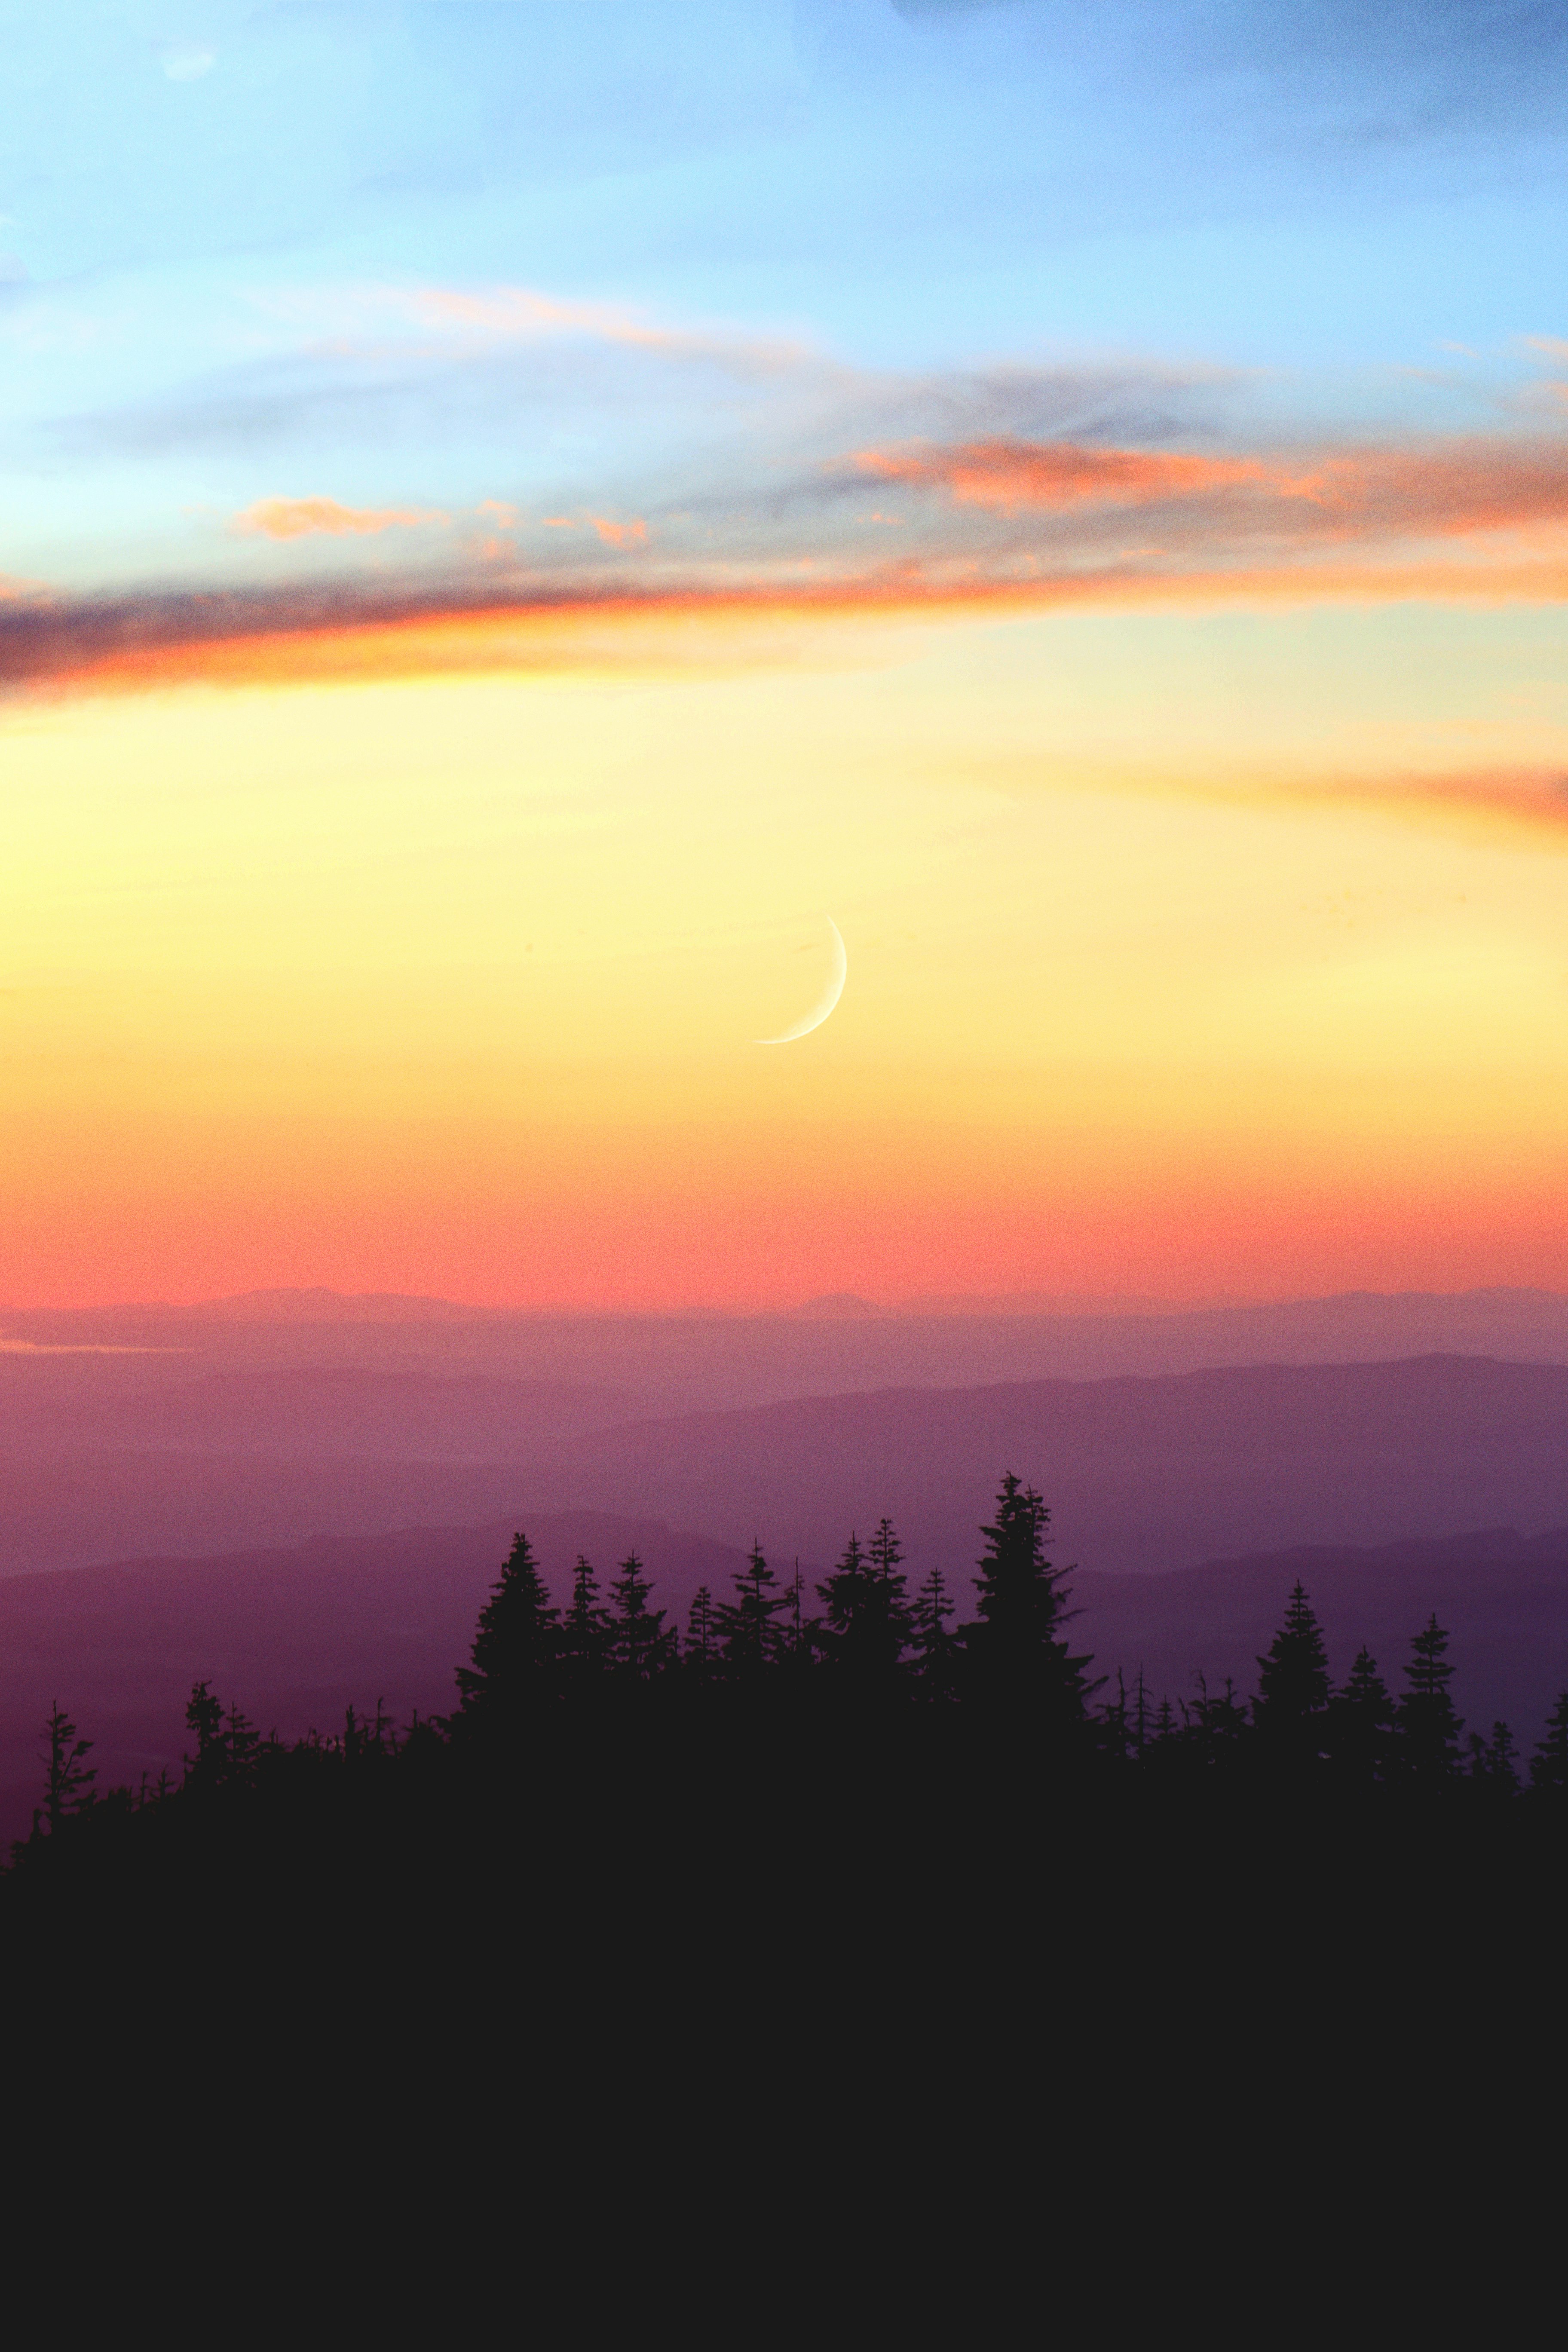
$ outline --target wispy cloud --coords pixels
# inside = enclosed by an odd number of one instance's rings
[[[771,375],[806,364],[824,365],[823,354],[796,341],[716,325],[660,319],[646,310],[605,301],[559,296],[536,288],[506,283],[475,287],[355,283],[310,293],[267,297],[260,306],[314,334],[318,347],[340,358],[383,358],[400,349],[442,350],[563,341],[619,347],[665,362],[700,362],[742,376]]]
[[[1464,597],[1485,603],[1561,601],[1568,592],[1563,562],[1436,563],[1154,569],[1133,559],[1119,564],[1047,569],[1037,562],[989,574],[974,562],[885,564],[854,572],[816,571],[807,559],[769,579],[630,578],[618,591],[591,578],[458,578],[379,596],[354,583],[246,594],[206,592],[95,600],[47,600],[0,607],[0,683],[15,689],[132,692],[186,685],[272,685],[429,676],[762,661],[792,627],[1076,609],[1173,610],[1336,601],[1360,603]]]
[[[411,561],[389,583],[384,550],[355,573],[356,543],[452,520],[445,513],[398,505],[353,508],[325,496],[260,498],[236,518],[236,528],[278,543],[283,576],[268,591],[16,600],[0,608],[0,677],[18,689],[80,684],[128,691],[142,684],[537,667],[547,664],[648,658],[661,617],[710,621],[716,645],[762,649],[767,630],[800,620],[833,626],[901,614],[1395,600],[1559,603],[1568,596],[1568,432],[1521,431],[1374,443],[1270,442],[1202,419],[1171,380],[1018,372],[966,381],[858,379],[729,445],[640,463],[629,450],[597,493],[559,478],[541,496],[494,495],[468,510],[487,534],[429,542],[444,570]],[[318,537],[339,544],[340,577],[287,577],[289,542]],[[514,315],[526,322],[600,310],[518,296]],[[897,418],[926,425],[915,434],[852,429]]]
[[[859,451],[855,461],[862,471],[879,478],[947,491],[957,504],[989,508],[1007,515],[1029,509],[1060,509],[1080,503],[1143,504],[1268,479],[1267,470],[1258,460],[1212,457],[1196,455],[997,439],[943,449],[897,449]]]
[[[259,500],[234,518],[233,528],[241,532],[285,541],[316,534],[333,536],[373,536],[393,528],[414,528],[449,521],[444,512],[407,509],[353,509],[323,496],[298,499],[271,498]]]
[[[1106,507],[1159,509],[1216,541],[1237,530],[1300,541],[1442,538],[1559,525],[1568,520],[1568,440],[1559,436],[1531,440],[1472,438],[1405,449],[1291,452],[1282,456],[1215,455],[1001,438],[951,446],[861,450],[853,460],[858,473],[942,494],[955,506],[982,508],[1005,517]]]

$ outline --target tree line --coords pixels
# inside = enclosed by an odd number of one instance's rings
[[[829,1575],[808,1590],[798,1565],[782,1579],[755,1542],[726,1596],[700,1586],[682,1632],[668,1621],[639,1556],[628,1553],[605,1588],[588,1559],[579,1556],[568,1601],[555,1603],[525,1533],[518,1533],[479,1618],[452,1715],[395,1725],[379,1703],[368,1715],[349,1707],[342,1731],[283,1743],[198,1683],[184,1716],[195,1746],[180,1776],[100,1792],[89,1739],[57,1702],[45,1725],[43,1797],[17,1860],[78,1817],[120,1815],[253,1788],[274,1777],[386,1767],[489,1769],[563,1731],[645,1738],[660,1725],[700,1724],[705,1738],[780,1726],[858,1727],[897,1748],[898,1727],[1014,1743],[1093,1782],[1140,1780],[1168,1788],[1267,1786],[1418,1791],[1465,1788],[1489,1802],[1521,1793],[1568,1801],[1568,1690],[1557,1696],[1544,1735],[1525,1766],[1507,1723],[1467,1734],[1450,1695],[1449,1636],[1434,1613],[1414,1635],[1396,1693],[1363,1644],[1342,1685],[1332,1681],[1321,1625],[1298,1580],[1248,1698],[1197,1675],[1191,1696],[1153,1695],[1142,1671],[1094,1677],[1089,1655],[1074,1652],[1068,1574],[1049,1559],[1049,1513],[1037,1490],[1007,1473],[977,1563],[974,1617],[962,1623],[944,1573],[934,1568],[912,1592],[895,1526],[885,1517],[865,1545],[853,1533]]]

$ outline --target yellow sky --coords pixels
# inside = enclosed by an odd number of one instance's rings
[[[769,1303],[818,1290],[1100,1289],[1267,1293],[1365,1283],[1568,1280],[1558,1216],[1568,1155],[1568,819],[1552,798],[1568,730],[1557,613],[1386,606],[824,625],[689,658],[533,675],[14,703],[0,719],[0,1034],[13,1141],[0,1181],[0,1297],[37,1302],[317,1281],[559,1304]],[[825,911],[847,940],[849,984],[826,1026],[790,1048],[756,1048],[813,1002],[826,967]]]

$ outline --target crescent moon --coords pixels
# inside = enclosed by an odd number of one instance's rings
[[[831,918],[826,918],[833,940],[833,964],[827,982],[818,1002],[801,1021],[778,1036],[752,1041],[760,1045],[781,1045],[802,1038],[824,1024],[837,1007],[845,987],[847,969],[847,950],[842,937]]]

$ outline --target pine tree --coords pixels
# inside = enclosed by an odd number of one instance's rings
[[[956,1694],[956,1642],[946,1625],[954,1613],[954,1603],[949,1596],[945,1579],[940,1568],[933,1567],[918,1592],[911,1609],[911,1638],[915,1653],[914,1671],[917,1688],[923,1699],[946,1702]]]
[[[1506,1721],[1494,1720],[1490,1740],[1472,1732],[1468,1744],[1470,1778],[1483,1782],[1493,1795],[1507,1797],[1517,1792],[1520,1786],[1517,1744]]]
[[[1395,1714],[1398,1761],[1403,1773],[1422,1784],[1434,1784],[1453,1775],[1458,1769],[1459,1739],[1463,1726],[1453,1706],[1447,1688],[1454,1671],[1446,1655],[1449,1637],[1434,1612],[1426,1626],[1413,1638],[1411,1661],[1405,1670],[1408,1687],[1399,1700]]]
[[[600,1601],[598,1580],[587,1558],[579,1553],[575,1562],[572,1600],[563,1620],[558,1643],[567,1681],[578,1692],[592,1685],[605,1664],[611,1633],[605,1612]]]
[[[1119,1664],[1116,1675],[1116,1696],[1103,1704],[1100,1717],[1104,1727],[1104,1741],[1108,1752],[1124,1762],[1131,1753],[1133,1746],[1129,1696],[1122,1669]]]
[[[798,1674],[809,1670],[816,1662],[822,1637],[822,1620],[805,1614],[804,1607],[805,1580],[796,1556],[790,1584],[786,1589],[788,1625],[785,1646],[792,1669]]]
[[[725,1673],[738,1678],[749,1678],[778,1661],[784,1647],[784,1632],[777,1620],[791,1609],[791,1593],[778,1589],[777,1580],[762,1550],[759,1541],[754,1540],[744,1569],[735,1573],[736,1600],[714,1606],[713,1616]]]
[[[678,1642],[673,1629],[665,1629],[665,1610],[651,1611],[647,1605],[652,1586],[635,1550],[625,1558],[611,1586],[612,1607],[608,1626],[607,1647],[610,1663],[619,1676],[644,1683],[665,1672],[674,1662]]]
[[[699,1586],[692,1600],[682,1653],[682,1665],[700,1680],[709,1679],[716,1670],[719,1654],[719,1639],[715,1606],[710,1588],[705,1583]]]
[[[1143,1667],[1141,1661],[1136,1676],[1131,1719],[1131,1737],[1134,1752],[1141,1760],[1155,1733]]]
[[[890,1685],[912,1631],[910,1613],[904,1597],[907,1580],[900,1566],[901,1551],[891,1522],[882,1519],[868,1551],[864,1551],[853,1531],[832,1575],[816,1588],[826,1612],[826,1644],[830,1664],[858,1685]]]
[[[1568,1688],[1559,1694],[1548,1720],[1546,1730],[1530,1763],[1531,1787],[1544,1794],[1550,1793],[1561,1798],[1568,1795]]]
[[[223,1731],[223,1709],[221,1701],[213,1694],[209,1681],[204,1680],[194,1685],[185,1710],[185,1727],[196,1736],[196,1757],[184,1759],[187,1777],[195,1772],[205,1778],[215,1777],[221,1768]]]
[[[34,1815],[34,1831],[37,1835],[40,1819],[47,1820],[51,1835],[58,1831],[63,1820],[86,1809],[94,1801],[97,1769],[84,1763],[95,1742],[79,1736],[78,1727],[55,1700],[42,1732],[47,1744],[42,1759],[46,1770],[45,1804]]]
[[[1282,1623],[1267,1654],[1258,1659],[1261,1681],[1252,1714],[1268,1756],[1298,1769],[1314,1761],[1321,1753],[1326,1730],[1331,1685],[1326,1651],[1320,1624],[1299,1579],[1289,1596]]]
[[[1393,1703],[1373,1658],[1364,1644],[1359,1650],[1345,1685],[1331,1698],[1325,1738],[1335,1770],[1356,1784],[1368,1784],[1384,1777],[1388,1765],[1394,1717]]]
[[[513,1717],[525,1707],[540,1705],[553,1695],[559,1657],[559,1621],[525,1534],[519,1531],[490,1596],[480,1612],[469,1667],[458,1669],[461,1715],[493,1720]]]
[[[1209,1769],[1235,1770],[1251,1729],[1246,1706],[1236,1699],[1233,1680],[1227,1676],[1219,1694],[1210,1693],[1205,1675],[1201,1671],[1195,1677],[1197,1695],[1190,1709],[1184,1701],[1184,1743],[1201,1765]]]
[[[1052,1565],[1047,1557],[1049,1513],[1038,1493],[1010,1472],[1003,1478],[994,1523],[983,1528],[986,1549],[978,1567],[978,1621],[963,1627],[962,1637],[969,1667],[995,1701],[1020,1706],[1063,1727],[1083,1722],[1090,1689],[1082,1672],[1089,1658],[1071,1655],[1060,1630],[1068,1621],[1066,1571]]]

